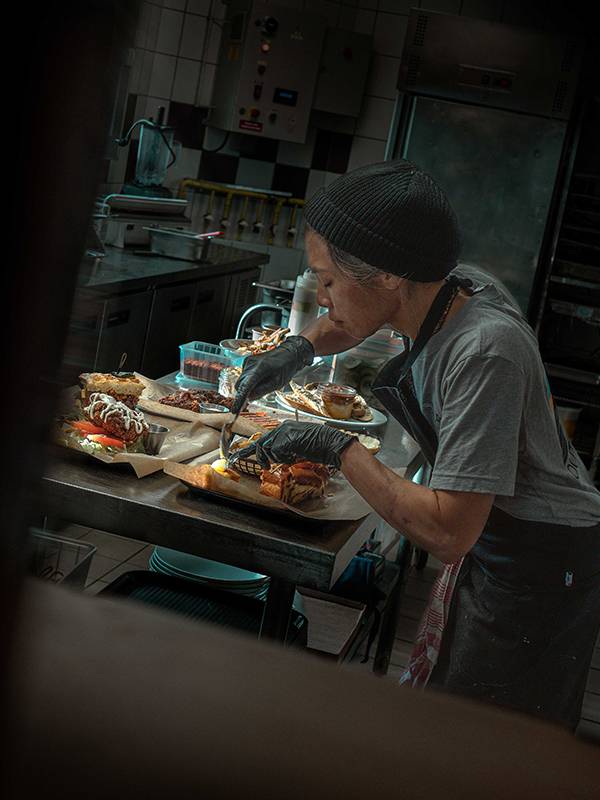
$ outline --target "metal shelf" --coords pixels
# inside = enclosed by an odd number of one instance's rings
[[[552,311],[557,314],[570,317],[591,325],[596,325],[600,326],[600,307],[596,306],[589,306],[568,301],[555,299],[550,299],[549,304]]]
[[[577,277],[584,279],[584,280],[589,278],[593,280],[597,278],[600,282],[600,268],[589,264],[574,261],[562,258],[556,258],[554,262],[555,268],[563,269],[577,275]]]
[[[598,231],[596,228],[583,226],[584,225],[577,225],[570,223],[563,223],[563,230],[567,230],[576,231],[598,235]]]
[[[545,370],[553,377],[573,381],[577,383],[595,386],[600,386],[600,374],[596,372],[573,368],[546,362],[544,362]]]
[[[569,192],[568,198],[573,198],[589,200],[600,202],[600,196],[586,194],[584,193],[573,192]]]
[[[570,239],[559,236],[559,245],[560,243],[572,246],[595,250],[600,252],[600,245],[596,245]]]
[[[600,273],[599,275],[599,281],[597,282],[583,280],[560,275],[552,275],[549,280],[553,283],[587,289],[600,290]]]
[[[587,400],[576,399],[572,397],[567,397],[553,393],[553,397],[556,403],[559,404],[571,405],[575,404],[585,408],[600,410],[600,401],[596,402]]]

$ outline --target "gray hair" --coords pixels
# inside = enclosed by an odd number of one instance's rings
[[[362,285],[368,285],[382,270],[339,248],[323,237],[310,226],[306,224],[306,229],[320,238],[324,241],[329,255],[332,261],[342,274],[346,278]]]
[[[372,282],[375,277],[382,272],[379,268],[369,264],[357,257],[342,250],[325,239],[329,255],[331,259],[343,276],[362,285],[367,285]]]

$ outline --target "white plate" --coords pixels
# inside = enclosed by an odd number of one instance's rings
[[[223,591],[227,591],[237,595],[251,598],[262,599],[265,597],[268,591],[268,583],[255,583],[246,587],[228,583],[215,583],[209,580],[200,579],[186,572],[178,572],[161,563],[151,561],[150,566],[151,571],[164,575],[181,579],[181,578],[200,585]]]
[[[213,580],[221,582],[247,585],[255,582],[259,583],[265,580],[264,575],[229,565],[162,547],[156,547],[154,553],[158,560],[175,570],[193,575],[206,580]]]
[[[292,412],[297,411],[299,415],[309,417],[318,420],[324,420],[333,424],[338,427],[350,430],[356,430],[366,428],[377,428],[387,423],[387,417],[381,412],[376,409],[368,407],[374,417],[368,422],[353,418],[348,420],[342,420],[320,415],[305,411],[300,410],[288,403],[278,395],[277,398],[277,404],[286,410]]]

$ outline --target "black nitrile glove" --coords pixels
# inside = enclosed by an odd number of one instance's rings
[[[305,338],[301,336],[289,336],[283,343],[276,348],[259,355],[245,357],[242,373],[236,384],[236,393],[232,408],[234,414],[240,410],[246,402],[252,401],[286,385],[300,369],[311,364],[315,355],[313,345]]]
[[[355,437],[331,426],[318,423],[306,423],[287,420],[274,430],[266,434],[250,445],[235,452],[230,461],[232,465],[239,459],[254,455],[262,468],[268,468],[271,463],[293,463],[304,460],[339,468],[341,463],[340,456],[343,450],[351,443],[357,441]]]

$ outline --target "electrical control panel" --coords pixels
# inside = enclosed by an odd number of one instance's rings
[[[250,3],[245,0],[234,0],[228,7],[214,89],[210,125],[229,131],[293,142],[305,142],[319,69],[327,23],[325,18],[261,0]]]

